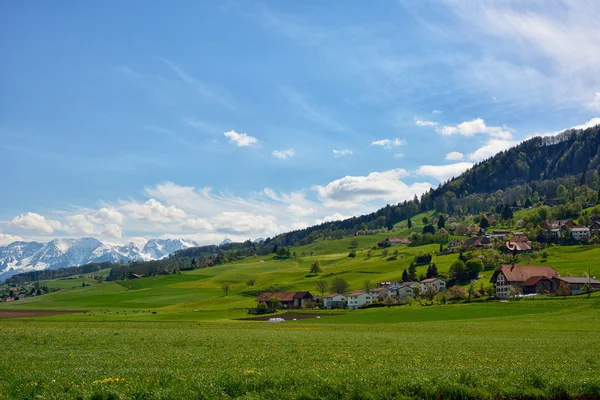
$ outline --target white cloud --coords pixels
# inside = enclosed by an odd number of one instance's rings
[[[480,161],[486,159],[495,155],[500,152],[508,149],[518,144],[518,141],[511,140],[495,139],[490,139],[486,144],[473,152],[474,153],[469,154],[469,159],[473,161]]]
[[[46,219],[45,217],[36,213],[28,212],[27,213],[19,215],[13,218],[10,224],[15,227],[23,230],[41,234],[52,234],[56,229],[60,229],[61,225],[58,221]]]
[[[245,133],[238,133],[233,130],[223,133],[225,137],[227,137],[230,143],[234,144],[238,147],[247,147],[256,146],[258,143],[258,139]]]
[[[402,153],[396,153],[395,155],[394,153],[394,158],[399,159],[400,159],[404,158],[404,154]]]
[[[373,141],[370,146],[380,146],[385,148],[389,148],[401,146],[407,144],[404,140],[397,138],[393,139],[384,139]]]
[[[460,174],[473,166],[473,164],[466,162],[461,162],[453,164],[436,166],[430,165],[426,165],[419,167],[416,171],[417,175],[433,177],[435,179],[441,182],[446,181],[453,177],[459,176]]]
[[[119,225],[115,224],[107,224],[104,229],[104,230],[101,231],[101,235],[116,239],[119,239],[123,237],[123,233],[121,228]]]
[[[249,233],[254,231],[267,232],[275,232],[279,230],[279,227],[277,226],[275,217],[270,215],[256,215],[251,213],[234,211],[228,211],[220,214],[213,219],[213,223],[218,231],[226,233]]]
[[[335,213],[335,214],[330,215],[323,217],[325,218],[315,220],[313,224],[317,225],[321,224],[325,222],[338,221],[344,220],[350,218],[351,216],[344,215],[339,213]]]
[[[451,161],[459,161],[463,159],[464,158],[464,154],[463,153],[454,151],[455,152],[451,152],[446,155],[445,159]]]
[[[103,222],[110,223],[119,224],[119,225],[123,223],[124,218],[123,214],[118,211],[113,207],[102,207],[95,213],[95,217],[99,220]]]
[[[284,150],[273,150],[272,155],[277,158],[280,159],[284,160],[292,157],[296,154],[295,153],[294,149],[288,149]]]
[[[0,245],[4,245],[9,244],[16,241],[22,241],[24,240],[22,237],[8,234],[0,233]]]
[[[438,124],[437,122],[422,120],[419,119],[415,122],[417,126],[435,126]]]
[[[421,194],[431,187],[428,183],[415,183],[409,186],[400,179],[408,176],[408,172],[404,169],[396,169],[383,172],[375,172],[371,173],[367,176],[348,176],[334,181],[324,186],[320,185],[314,185],[312,189],[316,191],[319,198],[330,206],[352,207],[359,202],[366,202],[378,199],[381,199],[392,202],[397,202],[410,199],[416,194]]]
[[[334,156],[338,157],[342,156],[351,155],[353,154],[353,151],[348,149],[342,149],[336,150],[338,149],[333,149],[333,152]]]
[[[464,136],[472,136],[478,134],[489,134],[490,136],[504,139],[508,139],[512,138],[512,130],[506,127],[501,127],[487,126],[482,118],[477,118],[473,120],[463,122],[455,126],[443,126],[437,130],[444,135],[451,135],[456,134]]]
[[[153,198],[152,198],[143,203],[132,202],[124,204],[121,208],[133,218],[154,222],[162,222],[166,223],[176,221],[180,221],[186,217],[185,211],[175,206],[166,206],[159,201]]]
[[[182,227],[187,230],[191,230],[208,231],[213,230],[213,225],[205,218],[190,218],[182,223]]]

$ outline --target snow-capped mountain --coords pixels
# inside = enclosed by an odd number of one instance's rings
[[[233,241],[231,239],[227,238],[223,240],[220,244],[220,246],[222,246],[226,244],[232,243]]]
[[[86,264],[92,262],[102,262],[107,261],[114,262],[136,260],[148,260],[161,259],[178,250],[198,246],[194,241],[179,239],[150,239],[144,244],[139,241],[133,242],[123,245],[113,245],[104,243],[94,238],[87,237],[79,239],[55,239],[47,243],[29,242],[14,242],[7,245],[0,245],[0,281],[18,273],[34,270],[55,269]]]

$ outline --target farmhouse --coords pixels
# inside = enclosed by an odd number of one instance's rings
[[[573,239],[581,241],[582,240],[586,240],[590,238],[591,236],[590,228],[586,227],[572,227],[571,229],[570,227],[570,232],[573,238]]]
[[[323,304],[324,308],[329,309],[336,308],[340,308],[345,306],[347,298],[343,295],[339,294],[329,294],[331,295],[324,296],[323,299]]]
[[[477,237],[472,237],[465,241],[464,246],[466,248],[478,248],[489,247],[491,244],[491,240],[488,238],[484,236],[475,236]]]
[[[421,281],[421,291],[423,292],[427,291],[427,285],[431,285],[436,288],[437,291],[442,291],[446,290],[446,283],[442,280],[438,278],[429,278]]]
[[[524,241],[515,241],[511,240],[511,241],[506,242],[506,244],[500,248],[503,252],[508,253],[516,254],[517,253],[524,253],[531,252],[532,248],[531,247],[530,242]]]
[[[367,304],[372,304],[373,298],[369,293],[362,290],[357,290],[350,293],[347,298],[348,300],[348,309],[355,309],[363,306]]]
[[[600,290],[600,281],[591,278],[585,277],[555,277],[553,280],[556,289],[559,287],[561,283],[565,283],[569,286],[572,295],[575,295],[585,293],[585,290],[582,290],[582,287],[588,282],[593,290]]]
[[[267,292],[263,293],[255,299],[259,303],[264,302],[268,304],[270,299],[274,298],[279,300],[282,307],[289,308],[300,308],[305,305],[308,301],[313,299],[313,296],[307,291],[303,291],[299,292]]]
[[[504,265],[495,270],[490,282],[494,284],[497,298],[509,298],[509,286],[516,286],[522,289],[523,294],[537,293],[541,291],[553,292],[554,288],[552,281],[553,278],[558,277],[558,272],[551,267],[543,266],[526,266]]]

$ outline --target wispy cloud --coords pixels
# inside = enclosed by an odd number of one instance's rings
[[[333,152],[334,156],[338,157],[343,156],[352,155],[353,153],[353,151],[349,149],[333,149]]]
[[[283,160],[293,157],[295,153],[294,149],[287,149],[285,150],[274,150],[272,151],[272,155],[277,158]]]
[[[346,130],[345,126],[335,120],[327,111],[319,110],[314,106],[309,103],[304,94],[290,87],[281,87],[280,92],[287,101],[306,119],[317,123],[335,131],[342,131]]]
[[[204,97],[212,100],[225,106],[232,107],[232,102],[228,93],[223,89],[216,90],[197,78],[190,74],[181,66],[167,59],[159,58],[159,60],[166,64],[180,79],[194,88],[198,93]]]
[[[223,135],[229,139],[229,142],[239,147],[254,147],[258,146],[258,139],[245,133],[238,133],[233,130],[232,131],[224,132]]]
[[[418,119],[415,122],[416,125],[419,126],[436,126],[437,124],[437,122],[429,121]]]
[[[455,30],[448,33],[464,38],[471,46],[476,45],[486,49],[481,59],[465,59],[465,65],[460,76],[464,86],[478,90],[486,90],[489,94],[508,101],[529,104],[543,104],[547,107],[573,107],[582,106],[592,110],[600,110],[600,105],[593,100],[599,87],[598,78],[598,66],[600,62],[600,31],[597,24],[597,17],[600,13],[600,3],[592,1],[578,1],[558,0],[550,3],[532,1],[474,2],[449,1],[448,5],[459,19]]]
[[[407,144],[404,140],[397,138],[393,139],[386,139],[376,140],[371,143],[371,146],[377,146],[385,148],[389,148],[401,146]]]

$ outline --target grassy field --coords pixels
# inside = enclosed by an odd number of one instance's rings
[[[357,258],[348,258],[352,238],[320,242],[294,249],[296,257],[279,261],[271,255],[247,258],[233,263],[171,275],[104,283],[82,278],[42,282],[61,291],[8,303],[0,303],[0,309],[80,310],[72,315],[0,320],[0,340],[5,356],[0,359],[0,398],[21,399],[125,399],[284,398],[310,399],[399,398],[600,398],[600,293],[564,299],[551,297],[508,302],[490,302],[479,299],[470,303],[430,306],[411,305],[348,311],[334,317],[323,311],[311,313],[323,317],[276,324],[240,320],[254,303],[254,292],[275,286],[285,290],[315,290],[316,281],[344,277],[355,290],[368,280],[373,283],[398,279],[416,254],[437,251],[440,245],[394,247],[387,256],[379,249],[368,258],[365,252],[388,234],[358,237]],[[590,270],[593,276],[600,276],[600,246],[548,247],[548,259],[522,260],[525,264],[554,266],[562,275],[579,275]],[[458,256],[454,254],[433,258],[441,273],[446,273]],[[316,277],[307,272],[315,259],[320,261],[324,272]],[[485,271],[479,283],[488,286],[492,271]],[[220,288],[225,281],[233,285],[228,296]],[[256,279],[255,287],[246,287],[247,279]],[[418,274],[425,274],[425,266],[418,268]],[[397,250],[397,260],[388,259]]]
[[[129,316],[108,320],[80,315],[50,317],[39,319],[5,320],[0,323],[0,338],[5,356],[0,359],[0,398],[21,399],[41,398],[56,399],[207,399],[211,398],[279,399],[472,398],[599,398],[600,391],[600,294],[591,298],[541,299],[502,303],[476,303],[430,307],[409,306],[348,312],[344,315],[276,324],[263,322],[219,321],[209,318],[201,322],[161,320],[161,315]],[[224,312],[206,311],[198,315],[222,318]]]

